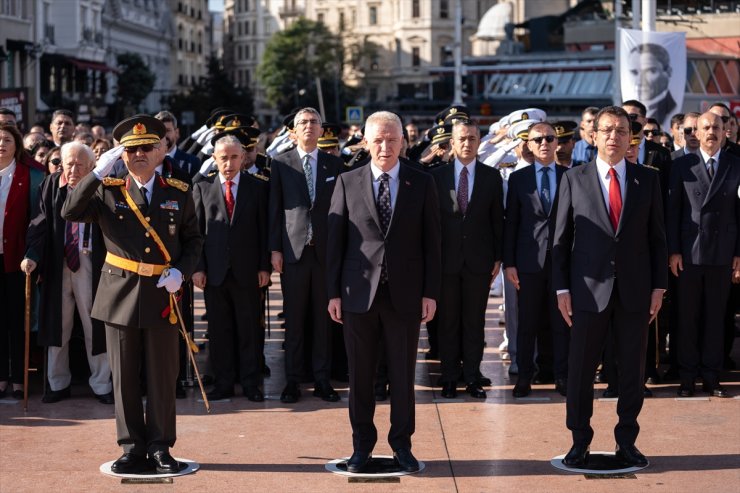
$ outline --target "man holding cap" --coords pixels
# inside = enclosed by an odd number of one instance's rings
[[[192,196],[186,184],[174,178],[164,178],[154,171],[160,162],[159,146],[166,132],[163,122],[149,116],[139,115],[120,122],[113,130],[113,137],[122,144],[102,155],[92,173],[86,176],[68,196],[61,212],[66,220],[100,224],[107,252],[91,316],[105,322],[107,349],[112,373],[118,443],[125,452],[112,466],[113,473],[141,474],[154,467],[158,473],[176,473],[181,467],[168,452],[176,440],[175,384],[178,373],[178,330],[176,317],[162,316],[173,310],[170,294],[179,291],[185,277],[193,274],[201,252],[202,240],[197,223]],[[143,354],[145,359],[148,396],[144,413],[139,388],[139,368]],[[128,170],[120,178],[108,177],[120,156]]]

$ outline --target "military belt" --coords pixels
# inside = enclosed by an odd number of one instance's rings
[[[131,272],[136,273],[141,276],[149,277],[162,274],[162,273],[167,267],[167,265],[150,264],[136,261],[117,256],[109,252],[108,252],[105,259],[105,262],[115,267]]]

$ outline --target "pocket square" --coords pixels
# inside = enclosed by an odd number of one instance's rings
[[[325,181],[328,182],[335,180],[335,177],[333,176],[328,177]]]

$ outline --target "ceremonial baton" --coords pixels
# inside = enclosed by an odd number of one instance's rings
[[[23,407],[25,413],[28,409],[28,398],[29,376],[30,350],[30,336],[31,302],[31,275],[27,272],[25,279],[25,303],[24,326],[25,337],[24,348],[24,390]]]
[[[182,336],[184,338],[190,360],[194,369],[197,381],[201,392],[205,407],[208,413],[210,413],[210,405],[205,392],[202,381],[194,354],[193,349],[194,342],[191,340],[185,327],[181,311],[177,300],[174,294],[170,292],[170,304],[174,306],[180,325],[179,329]]]

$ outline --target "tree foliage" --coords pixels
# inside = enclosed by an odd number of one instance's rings
[[[251,91],[246,87],[236,87],[229,77],[218,59],[210,57],[208,67],[208,76],[195,85],[189,92],[172,96],[168,100],[170,109],[176,116],[180,117],[183,111],[195,111],[195,121],[199,125],[208,117],[212,109],[219,107],[225,107],[232,108],[240,113],[253,114],[253,99]]]
[[[156,81],[156,76],[149,68],[139,54],[133,53],[124,53],[117,56],[117,65],[119,70],[116,97],[117,103],[120,109],[127,107],[131,107],[135,109],[146,99],[153,89]]]
[[[257,75],[266,91],[267,100],[283,113],[288,112],[293,106],[317,105],[316,77],[322,80],[323,93],[328,115],[334,115],[337,108],[332,108],[340,93],[344,94],[346,90],[341,80],[344,53],[340,37],[330,32],[326,26],[322,23],[300,18],[288,28],[273,35],[269,41],[257,70]]]

